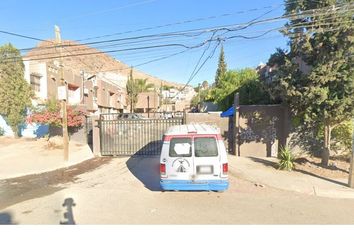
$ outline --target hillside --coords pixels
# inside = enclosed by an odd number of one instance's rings
[[[81,70],[91,74],[96,74],[100,72],[110,72],[119,73],[128,77],[130,70],[130,66],[104,53],[97,49],[89,47],[90,46],[80,44],[76,41],[66,40],[62,42],[64,46],[62,54],[63,56],[63,63],[65,67],[70,69],[79,74]],[[41,41],[36,47],[28,51],[24,58],[39,59],[38,61],[52,62],[59,59],[52,59],[60,55],[59,49],[55,47],[54,40]],[[134,68],[133,73],[134,78],[140,78],[144,79],[147,78],[149,83],[159,86],[162,84],[166,86],[179,87],[183,86],[183,84],[173,83],[148,74]],[[71,55],[80,55],[78,56],[69,56]],[[53,58],[51,59],[42,59],[44,58]],[[88,55],[81,55],[83,54],[90,54]]]

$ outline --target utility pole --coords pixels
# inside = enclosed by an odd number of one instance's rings
[[[63,59],[62,54],[63,47],[62,45],[60,29],[58,26],[55,26],[56,45],[59,46],[60,60],[60,72],[61,86],[65,88],[65,95],[64,99],[60,100],[62,101],[61,106],[62,104],[62,125],[63,139],[64,157],[64,161],[68,161],[69,157],[69,140],[67,124],[67,101],[66,103],[67,97],[67,84],[64,79]]]
[[[352,152],[350,168],[349,173],[349,181],[348,183],[349,187],[354,188],[354,117],[352,120],[352,128],[353,126],[352,133]]]
[[[85,102],[85,94],[84,90],[85,82],[85,71],[83,70],[80,72],[82,76],[82,92],[81,90],[82,94],[80,102],[80,104],[83,104],[84,106]]]
[[[148,114],[148,118],[150,118],[150,103],[149,105],[150,101],[150,97],[148,95],[147,97],[147,102],[148,110],[147,108]]]

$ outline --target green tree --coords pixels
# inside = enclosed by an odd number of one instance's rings
[[[236,71],[231,70],[227,71],[224,75],[220,80],[218,85],[212,89],[210,94],[212,99],[214,99],[214,102],[218,104],[220,110],[226,110],[233,105],[233,97],[234,93],[239,91],[241,87],[247,84],[248,82],[258,80],[258,74],[254,69],[246,68],[241,70],[234,70]],[[246,91],[246,89],[243,90]]]
[[[138,99],[138,87],[136,81],[133,77],[133,71],[131,68],[130,72],[126,86],[127,94],[127,101],[130,105],[130,111],[131,113],[134,111],[136,103],[137,103]]]
[[[202,82],[202,85],[203,89],[208,89],[209,87],[209,85],[208,80],[207,82],[206,80]]]
[[[353,11],[348,8],[348,2],[354,1],[326,0],[322,1],[286,0],[286,14],[297,14],[298,17],[292,18],[286,25],[286,30],[282,33],[289,38],[290,52],[284,56],[284,63],[277,69],[274,84],[274,89],[290,107],[293,113],[297,118],[305,131],[323,126],[322,164],[327,166],[330,153],[331,133],[334,128],[354,116],[354,68],[353,64],[354,38],[354,30]],[[313,11],[307,11],[315,8],[319,10]]]
[[[23,123],[25,119],[26,113],[26,109],[31,106],[31,98],[33,94],[29,85],[24,78],[24,64],[23,64],[20,52],[14,47],[10,43],[0,47],[0,114],[4,116],[8,123],[11,127],[16,137],[18,137],[19,131],[19,125]]]
[[[151,83],[147,83],[147,79],[135,79],[137,89],[138,93],[149,91],[151,89],[155,87],[155,85]]]
[[[194,107],[198,107],[199,105],[200,104],[207,101],[212,101],[211,96],[211,90],[209,89],[201,89],[200,86],[198,88],[199,90],[195,96],[191,99],[191,106]]]
[[[217,87],[222,78],[223,78],[227,71],[227,65],[225,61],[224,50],[223,46],[221,46],[221,49],[218,62],[218,67],[216,73],[215,80],[215,84]]]

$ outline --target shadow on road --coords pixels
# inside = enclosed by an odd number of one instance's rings
[[[10,213],[6,212],[0,212],[0,225],[9,225],[16,224],[12,222],[12,217]]]
[[[158,155],[152,156],[134,155],[130,157],[126,163],[127,167],[129,170],[137,179],[143,183],[146,188],[152,191],[161,191],[160,184],[159,161],[159,157]]]
[[[276,162],[274,162],[267,160],[259,158],[253,157],[247,157],[250,159],[255,162],[263,164],[264,166],[271,167],[275,169],[277,169],[278,166]]]
[[[297,172],[321,179],[336,184],[344,186],[348,186],[348,185],[342,182],[338,181],[328,178],[303,170],[297,169],[293,169],[294,172]],[[259,158],[253,157],[247,157],[250,159],[255,162],[263,164],[264,166],[271,167],[275,169],[276,169],[278,168],[278,164],[275,162]]]
[[[326,181],[332,182],[332,183],[348,187],[348,184],[346,184],[342,182],[331,179],[324,177],[318,175],[310,172],[298,169],[294,169],[293,171],[302,173],[303,174],[309,175],[313,177],[319,178]]]
[[[76,181],[79,178],[78,175],[92,171],[108,163],[113,159],[109,157],[98,157],[90,159],[78,164],[65,168],[59,169],[45,173],[29,175],[0,181],[0,191],[1,195],[0,200],[0,209],[3,209],[14,204],[27,200],[51,194],[62,189],[63,187],[57,185]]]
[[[60,223],[62,225],[74,225],[76,224],[74,218],[73,211],[73,207],[76,206],[73,199],[71,198],[67,198],[63,201],[65,202],[61,205],[64,207],[66,207],[66,212],[64,212],[64,217],[66,220],[62,222],[61,220]]]

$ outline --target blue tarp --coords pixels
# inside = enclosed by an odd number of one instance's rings
[[[234,107],[233,106],[231,107],[227,110],[223,112],[222,112],[220,116],[223,117],[230,117],[234,115]]]

